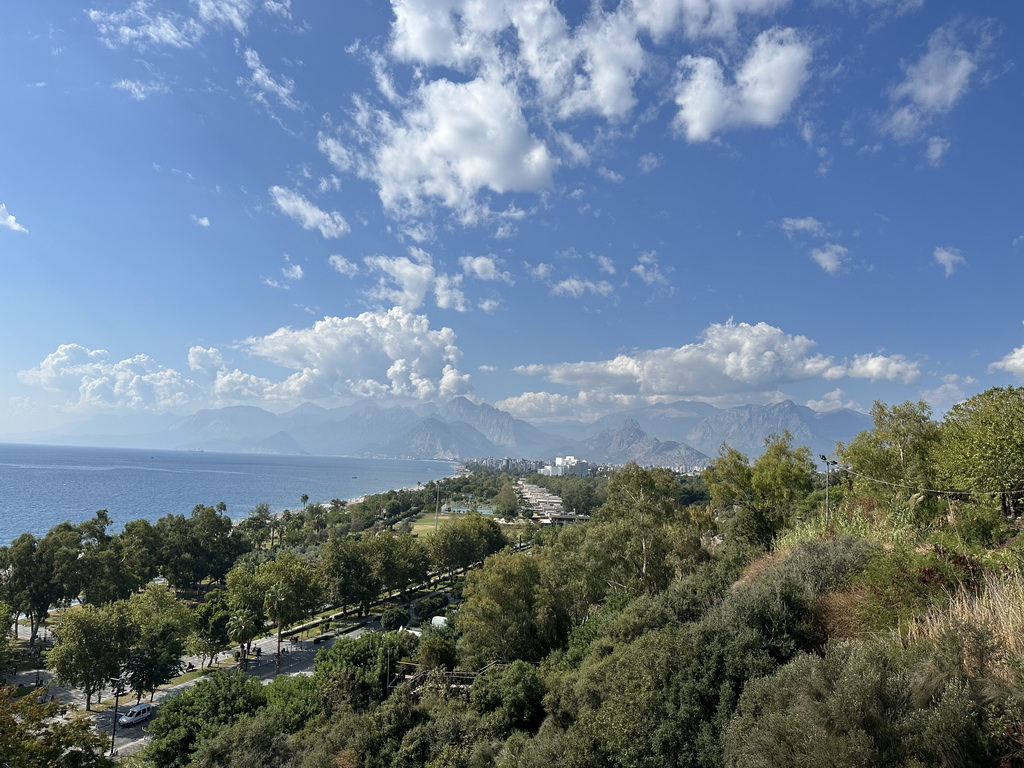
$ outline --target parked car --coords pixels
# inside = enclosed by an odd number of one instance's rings
[[[151,703],[140,703],[129,708],[126,713],[119,718],[118,723],[122,726],[129,726],[149,719],[156,710],[156,705]]]

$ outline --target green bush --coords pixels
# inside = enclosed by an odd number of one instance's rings
[[[400,607],[392,607],[385,610],[381,618],[381,626],[386,631],[393,631],[408,625],[410,618],[408,611]]]

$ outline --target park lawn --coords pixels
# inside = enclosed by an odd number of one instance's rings
[[[435,517],[433,512],[424,512],[417,516],[409,519],[412,534],[417,536],[430,533],[435,527]],[[436,519],[437,525],[441,525],[445,521],[457,516],[449,514],[439,514]]]

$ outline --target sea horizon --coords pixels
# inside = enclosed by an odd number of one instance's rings
[[[120,448],[29,443],[0,443],[0,545],[6,545],[26,531],[40,537],[60,522],[81,523],[105,508],[113,520],[111,532],[119,531],[126,522],[141,518],[153,522],[167,514],[190,514],[194,506],[226,503],[228,517],[241,520],[257,505],[266,502],[274,513],[300,508],[303,493],[311,503],[326,503],[334,499],[348,500],[409,487],[455,475],[455,462],[430,459],[397,459],[160,449]]]

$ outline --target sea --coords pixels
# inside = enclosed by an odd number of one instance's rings
[[[130,520],[142,518],[153,521],[169,513],[188,515],[197,504],[212,506],[224,501],[229,517],[241,520],[259,503],[268,503],[274,512],[302,508],[301,495],[307,494],[310,502],[328,502],[335,498],[346,500],[394,489],[408,488],[455,474],[455,465],[446,461],[348,458],[342,457],[254,454],[14,444],[0,443],[0,545],[8,544],[25,531],[40,536],[64,520],[77,524],[90,518],[100,509],[107,509],[112,519],[114,533]]]

